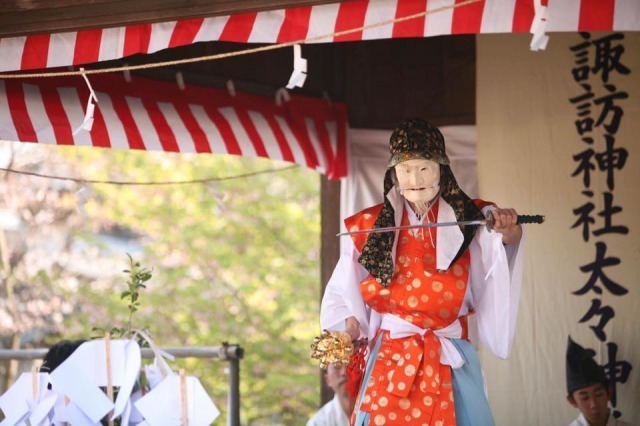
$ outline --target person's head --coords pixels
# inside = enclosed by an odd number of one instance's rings
[[[429,160],[444,166],[449,166],[449,159],[446,154],[444,137],[438,128],[425,120],[418,117],[404,119],[394,130],[390,138],[390,158],[387,167],[389,169],[394,167],[398,164],[410,160]]]
[[[434,161],[421,159],[414,159],[398,163],[394,168],[396,180],[402,194],[411,204],[416,212],[421,215],[426,213],[430,204],[436,197],[439,193],[440,171],[440,165]]]
[[[374,224],[374,228],[390,228],[396,225],[397,191],[402,190],[405,199],[412,203],[410,196],[415,200],[426,202],[423,206],[429,206],[431,201],[441,198],[451,207],[457,221],[479,220],[484,218],[481,211],[471,199],[460,189],[449,165],[449,160],[446,154],[444,138],[440,130],[422,118],[416,117],[404,119],[396,128],[390,138],[390,157],[384,179],[384,204]],[[392,252],[395,236],[395,232],[377,232],[368,234],[366,242],[358,261],[376,280],[381,286],[388,287],[394,274],[395,260]],[[402,163],[416,165],[410,160],[428,160],[415,168],[415,180],[422,179],[424,183],[423,190],[413,191],[409,181],[403,190],[400,184],[395,167]],[[445,269],[454,264],[467,249],[475,235],[477,227],[460,226],[463,238],[454,257]],[[420,216],[427,210],[419,209],[413,202],[412,207]],[[440,167],[435,167],[434,162]]]
[[[50,347],[43,359],[43,363],[40,368],[41,372],[51,373],[53,371],[61,364],[82,344],[86,342],[86,340],[76,340],[74,341],[64,340]]]
[[[608,403],[610,399],[610,394],[608,386],[604,383],[596,383],[573,391],[567,398],[568,402],[574,407],[580,410],[586,419],[592,425],[605,425],[608,419],[609,413]]]
[[[344,394],[345,392],[344,388],[347,380],[346,371],[345,366],[337,367],[330,363],[324,376],[326,384],[332,389],[334,393],[339,394]]]
[[[608,380],[602,367],[595,362],[593,351],[588,350],[576,343],[569,337],[566,356],[566,365],[568,402],[574,407],[579,409],[587,420],[594,425],[606,424],[609,414],[608,403],[610,399],[610,390],[608,384]]]
[[[390,140],[390,152],[391,156],[388,165],[392,178],[402,194],[411,204],[415,211],[420,214],[424,214],[428,209],[429,203],[434,200],[440,191],[441,165],[448,168],[449,160],[445,151],[444,137],[437,128],[421,118],[410,118],[402,121],[392,134]]]

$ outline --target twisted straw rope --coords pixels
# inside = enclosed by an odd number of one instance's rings
[[[56,77],[111,73],[164,67],[215,60],[261,52],[274,50],[292,46],[298,44],[306,44],[329,38],[333,38],[358,32],[418,18],[424,16],[477,3],[484,0],[468,0],[463,2],[426,11],[407,16],[384,21],[351,29],[313,37],[300,40],[265,46],[238,51],[177,60],[137,65],[124,66],[108,68],[77,71],[55,72],[20,74],[0,74],[0,79],[36,78],[43,77]]]
[[[176,181],[124,181],[102,180],[77,178],[51,175],[0,167],[0,171],[7,173],[17,174],[49,179],[68,181],[72,181],[77,183],[94,184],[124,185],[135,186],[179,185],[202,184],[245,178],[263,174],[277,173],[300,167],[296,164],[288,166],[262,170],[224,177],[212,177],[188,180]]]

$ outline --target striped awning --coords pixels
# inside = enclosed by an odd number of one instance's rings
[[[235,97],[221,90],[186,87],[184,91],[172,84],[136,78],[134,84],[127,84],[119,74],[92,79],[98,99],[92,131],[76,130],[84,121],[89,91],[81,78],[0,79],[0,140],[66,145],[91,146],[182,152],[207,152],[272,158],[297,163],[325,173],[333,180],[347,175],[346,131],[347,117],[345,105],[291,95],[280,107],[272,100],[238,93]],[[312,42],[332,42],[461,34],[530,32],[533,21],[545,20],[544,31],[640,31],[640,0],[485,0],[469,4],[464,0],[354,0],[340,3],[189,20],[55,34],[46,34],[0,39],[0,72],[29,70],[94,63],[205,41],[229,41],[247,43],[282,43],[305,40]],[[422,17],[381,25],[376,24],[422,13]],[[540,6],[547,7],[543,18]]]
[[[414,19],[364,30],[340,36],[331,36],[314,41],[321,42],[332,42],[457,34],[511,33],[530,31],[534,19],[536,3],[547,6],[546,32],[605,31],[640,31],[640,0],[487,0],[455,8],[447,8],[463,2],[463,0],[356,0],[341,3],[187,20],[55,34],[46,34],[0,39],[0,71],[24,70],[84,64],[116,59],[139,53],[152,53],[163,49],[205,41],[228,41],[246,43],[282,43],[314,38],[408,16],[426,11],[436,12]]]
[[[0,139],[4,140],[50,144],[133,149],[188,153],[215,153],[267,158],[295,163],[314,169],[334,180],[346,176],[346,143],[347,121],[345,104],[291,95],[278,106],[274,100],[240,93],[233,95],[224,90],[186,86],[183,91],[175,84],[135,77],[134,81],[127,83],[121,75],[105,75],[91,81],[99,102],[96,107],[91,131],[77,130],[83,123],[89,91],[82,78],[50,78],[0,81]]]

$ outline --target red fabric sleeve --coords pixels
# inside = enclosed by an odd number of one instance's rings
[[[473,201],[480,210],[488,206],[492,206],[496,207],[496,205],[495,203],[479,199],[474,199]]]
[[[363,210],[344,220],[347,231],[353,231],[365,229],[371,229],[374,225],[380,211],[381,211],[383,204],[379,204]],[[351,236],[357,250],[361,253],[369,234],[367,233],[357,234]]]

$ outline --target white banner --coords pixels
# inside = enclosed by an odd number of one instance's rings
[[[633,33],[553,34],[545,52],[529,51],[530,36],[488,35],[479,37],[477,61],[478,79],[477,113],[480,196],[504,206],[513,206],[521,213],[546,215],[546,224],[528,226],[525,277],[513,355],[506,363],[483,352],[481,356],[489,388],[489,396],[497,425],[564,425],[576,418],[579,412],[566,402],[565,353],[569,334],[579,344],[596,352],[596,360],[604,366],[615,387],[614,412],[624,420],[635,422],[640,418],[640,335],[638,302],[640,298],[640,240],[637,222],[640,217],[640,146],[638,139],[640,128],[640,35]]]

